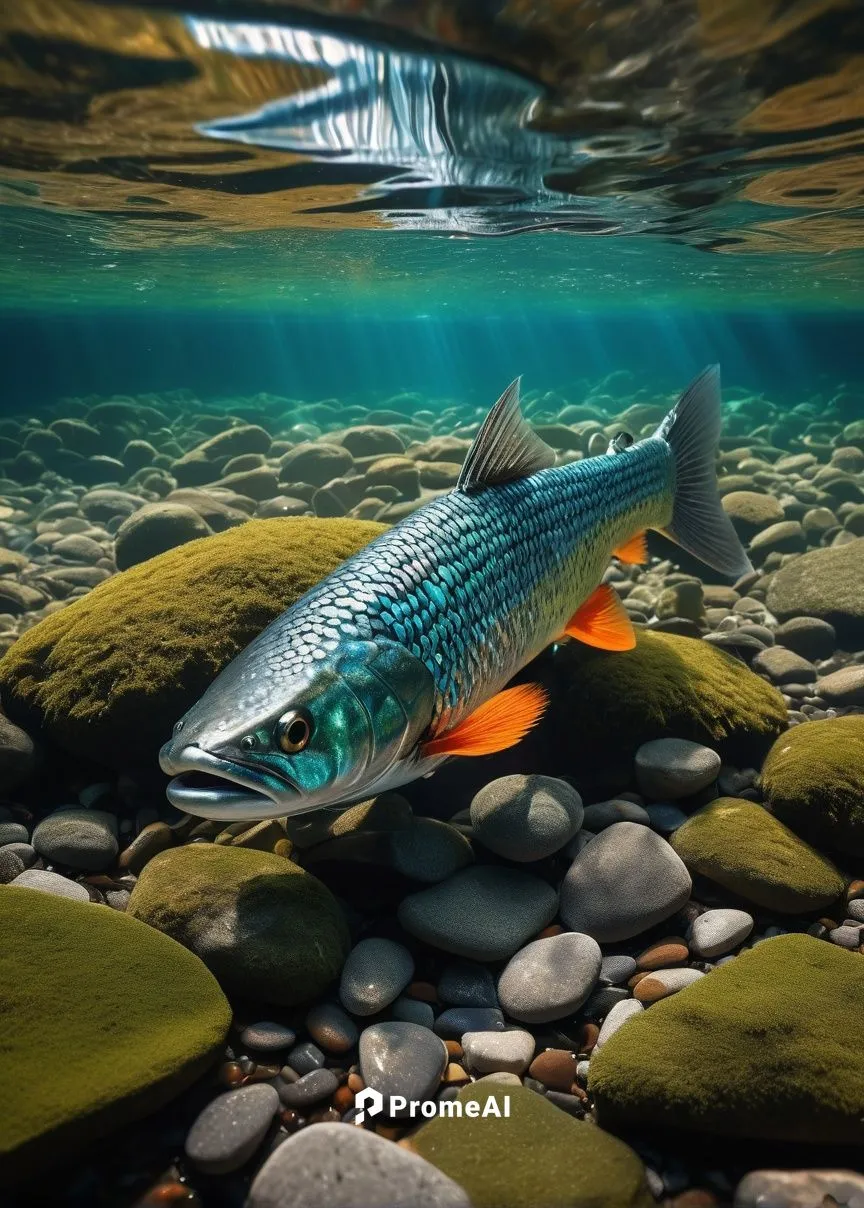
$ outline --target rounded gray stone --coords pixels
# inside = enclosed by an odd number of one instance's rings
[[[295,1044],[296,1036],[294,1031],[282,1024],[271,1021],[262,1021],[246,1026],[240,1034],[241,1045],[262,1052],[273,1052],[290,1048]]]
[[[662,834],[671,834],[687,820],[687,815],[676,806],[664,803],[656,803],[646,807],[650,826]]]
[[[598,980],[604,984],[613,985],[621,985],[637,972],[637,962],[632,956],[624,955],[610,955],[603,957]]]
[[[644,1009],[643,1005],[636,1000],[631,998],[616,1003],[611,1007],[602,1024],[593,1052],[597,1052],[608,1040],[616,1032],[630,1019],[642,1013]]]
[[[448,1054],[443,1041],[426,1027],[412,1023],[393,1021],[370,1026],[360,1034],[359,1055],[360,1070],[366,1086],[378,1091],[388,1100],[392,1096],[404,1096],[408,1101],[432,1098],[437,1091],[448,1061]]]
[[[859,898],[851,900],[846,907],[849,917],[857,921],[864,923],[864,899]]]
[[[103,869],[113,862],[118,852],[115,816],[103,811],[73,808],[59,811],[42,820],[33,831],[32,843],[36,851],[47,860],[74,868],[90,871]]]
[[[556,914],[558,899],[556,891],[544,881],[521,870],[489,866],[479,866],[463,870],[447,880],[403,899],[398,908],[398,920],[407,932],[426,943],[455,955],[486,962],[505,960],[547,925]]]
[[[391,1005],[389,1013],[394,1021],[408,1022],[432,1029],[435,1021],[434,1011],[429,1003],[403,996],[399,996]]]
[[[343,968],[339,991],[340,999],[345,1009],[355,1015],[364,1016],[376,1014],[394,1001],[411,980],[414,970],[413,958],[407,948],[392,940],[374,937],[361,940],[350,952]]]
[[[585,806],[583,825],[591,832],[598,833],[612,824],[622,821],[630,821],[646,825],[650,825],[650,815],[644,807],[625,799],[613,799]]]
[[[282,1081],[279,1090],[279,1096],[285,1105],[294,1108],[304,1108],[319,1103],[333,1095],[339,1086],[339,1079],[335,1072],[328,1068],[318,1068],[312,1070],[293,1082]]]
[[[463,1035],[461,1042],[467,1067],[474,1073],[482,1075],[498,1072],[506,1072],[520,1075],[525,1072],[533,1059],[535,1048],[535,1039],[530,1033],[521,1029],[511,1029],[501,1032],[468,1032]]]
[[[693,956],[709,959],[726,954],[744,942],[753,930],[754,920],[750,914],[743,910],[731,908],[720,908],[707,911],[694,920],[690,929],[689,944]]]
[[[13,843],[29,843],[30,837],[28,830],[23,824],[9,821],[10,822],[0,822],[0,847]]]
[[[10,885],[19,887],[32,889],[79,901],[90,902],[90,896],[86,888],[80,884],[56,873],[44,870],[28,869],[14,878]]]
[[[592,936],[600,943],[614,943],[638,935],[672,915],[687,902],[691,889],[691,878],[684,864],[668,843],[648,827],[629,822],[621,822],[609,827],[594,839],[574,860],[562,883],[560,914],[565,925],[572,930]]]
[[[0,847],[0,884],[7,884],[11,882],[24,871],[24,864],[20,857],[15,852],[11,851],[4,847]]]
[[[645,743],[636,750],[635,763],[636,778],[641,792],[648,798],[676,800],[696,793],[712,784],[717,777],[721,763],[719,755],[710,748],[687,740],[675,738],[662,738]]]
[[[272,1085],[259,1083],[239,1088],[220,1095],[205,1107],[194,1122],[186,1138],[185,1151],[191,1163],[207,1174],[224,1174],[235,1170],[245,1164],[262,1142],[280,1105],[279,1095]]]
[[[583,811],[581,797],[566,781],[542,775],[511,775],[491,781],[477,793],[471,803],[470,814],[474,838],[495,853],[513,861],[526,862],[542,859],[559,850],[576,834],[582,825]]]
[[[393,868],[410,879],[429,884],[440,882],[474,861],[472,846],[462,833],[447,823],[431,818],[420,817],[414,820],[411,826],[393,831],[389,838],[390,861]]]
[[[570,1016],[587,1000],[599,976],[602,956],[598,943],[589,935],[567,932],[551,937],[539,939],[529,944],[514,955],[502,973],[497,987],[502,1009],[513,1018],[526,1023],[544,1023]]]
[[[38,859],[37,853],[30,843],[15,842],[4,845],[2,850],[19,858],[25,869],[29,869]]]
[[[254,1179],[245,1204],[247,1208],[375,1208],[471,1208],[469,1197],[461,1187],[426,1160],[363,1128],[334,1123],[317,1125],[303,1130],[288,1138],[272,1153]]]

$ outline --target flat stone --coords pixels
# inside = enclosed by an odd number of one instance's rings
[[[324,1003],[311,1007],[306,1016],[306,1027],[315,1042],[328,1052],[341,1054],[350,1050],[356,1045],[359,1033],[355,1023],[339,1005],[330,1003]]]
[[[241,1044],[245,1047],[262,1052],[277,1052],[283,1049],[289,1049],[295,1044],[296,1035],[293,1030],[279,1023],[268,1021],[262,1021],[245,1027],[242,1031],[240,1037]]]
[[[661,738],[643,744],[637,749],[635,757],[635,769],[637,782],[642,793],[649,798],[674,800],[692,795],[712,784],[718,775],[721,762],[719,755],[710,748],[687,740],[675,738]]]
[[[574,1013],[588,998],[599,976],[602,956],[598,943],[589,935],[566,932],[558,935],[534,941],[513,956],[499,979],[498,992],[502,1007],[507,1014],[521,1022],[542,1023],[563,1018]]]
[[[185,1154],[197,1168],[208,1174],[223,1174],[238,1169],[254,1154],[263,1140],[279,1107],[279,1096],[275,1088],[263,1082],[242,1087],[219,1096],[205,1107],[193,1123],[185,1142]]]
[[[646,977],[639,981],[634,990],[634,997],[638,1002],[650,1004],[677,992],[705,976],[701,971],[687,967],[663,969],[652,972]]]
[[[836,1169],[812,1170],[769,1170],[753,1171],[746,1175],[738,1185],[735,1192],[734,1208],[824,1208],[828,1205],[837,1205],[843,1208],[864,1208],[864,1174],[850,1170]]]
[[[754,925],[754,920],[750,914],[743,910],[730,908],[721,908],[707,911],[694,920],[690,932],[690,947],[695,956],[709,959],[726,954],[744,942],[750,934]]]
[[[643,1004],[635,999],[627,999],[616,1003],[610,1010],[603,1022],[597,1039],[595,1043],[593,1052],[597,1052],[628,1020],[640,1014],[645,1010]]]
[[[341,1001],[346,1010],[356,1015],[365,1016],[378,1013],[393,1001],[411,980],[414,970],[414,962],[407,948],[392,940],[374,937],[361,940],[349,953],[342,972],[339,991]]]
[[[628,800],[613,799],[597,803],[585,807],[583,825],[592,832],[597,833],[615,823],[622,821],[629,821],[647,825],[651,823],[650,816],[646,808]]]
[[[501,1032],[469,1032],[463,1035],[461,1041],[466,1064],[476,1074],[486,1074],[496,1072],[523,1074],[530,1064],[535,1051],[535,1039],[529,1032],[519,1029],[512,1029]]]
[[[798,616],[793,617],[779,625],[774,632],[775,642],[792,650],[796,653],[809,660],[829,658],[836,648],[837,642],[835,629],[830,623],[815,617]]]
[[[817,693],[830,705],[847,706],[855,706],[864,704],[864,665],[850,665],[819,679],[816,688]]]
[[[514,861],[527,862],[542,859],[563,847],[582,826],[583,812],[581,797],[566,781],[542,775],[510,775],[490,782],[476,794],[471,803],[470,814],[475,839],[497,854]]]
[[[369,1131],[340,1124],[323,1123],[300,1131],[281,1143],[262,1166],[250,1188],[244,1208],[356,1208],[360,1205],[395,1208],[399,1205],[409,1205],[413,1208],[471,1208],[469,1197],[459,1185],[423,1158]]]
[[[401,1022],[387,1022],[370,1026],[361,1033],[359,1045],[360,1072],[367,1086],[380,1092],[387,1100],[392,1096],[404,1096],[408,1101],[432,1098],[437,1090],[448,1062],[447,1050],[442,1040],[428,1029],[414,1024]]]
[[[36,826],[31,841],[36,851],[47,860],[78,869],[99,871],[112,863],[118,852],[116,821],[113,815],[103,811],[72,808],[54,812]]]
[[[811,683],[817,679],[817,670],[811,662],[784,646],[776,645],[758,653],[751,664],[754,670],[765,675],[775,683],[781,685],[789,683]]]
[[[400,903],[397,914],[400,924],[412,935],[428,944],[453,954],[475,960],[492,962],[507,959],[553,919],[557,909],[557,893],[546,882],[520,870],[501,867],[483,866],[465,869],[446,881],[407,897]]]
[[[86,888],[79,883],[50,871],[31,869],[27,869],[8,883],[12,886],[37,890],[73,900],[84,902],[90,902],[90,896]]]
[[[684,905],[690,895],[691,881],[685,866],[666,841],[649,828],[632,822],[622,822],[609,827],[584,848],[568,870],[561,888],[561,918],[569,929],[592,936],[600,943],[613,943],[635,936],[669,917]]]

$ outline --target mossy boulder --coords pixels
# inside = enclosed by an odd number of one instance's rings
[[[603,1208],[651,1208],[654,1202],[647,1188],[643,1163],[626,1144],[587,1122],[576,1120],[537,1094],[523,1087],[480,1082],[462,1089],[457,1097],[463,1112],[461,1118],[440,1117],[423,1126],[410,1140],[410,1148],[466,1189],[475,1208]],[[495,1099],[502,1118],[464,1115],[467,1105],[478,1102],[481,1114],[489,1098]],[[504,1105],[509,1097],[510,1118],[503,1118]]]
[[[762,788],[772,811],[796,832],[822,848],[856,856],[864,856],[864,715],[851,715],[809,723],[793,729],[774,744],[762,768]]]
[[[860,1017],[864,986],[864,960],[858,955],[805,935],[787,935],[767,940],[625,1023],[591,1060],[589,1082],[601,1126],[615,1128],[641,1124],[659,1128],[674,1127],[719,1134],[812,1143],[861,1145],[864,1141],[864,1047],[860,1042]]]
[[[39,728],[54,742],[72,752],[120,769],[155,768],[159,746],[169,737],[172,725],[199,697],[219,671],[274,618],[343,561],[385,529],[373,522],[282,517],[251,522],[170,550],[107,580],[87,595],[26,631],[0,660],[0,692],[7,714],[31,731]]]
[[[25,1178],[88,1142],[158,1109],[197,1079],[218,1055],[230,1025],[230,1008],[214,977],[196,957],[174,941],[122,913],[26,888],[0,886],[0,926],[6,941],[0,946],[0,1059],[4,1080],[4,1106],[0,1118],[0,1174],[3,1180]]]
[[[749,763],[758,760],[787,725],[787,713],[781,694],[734,658],[700,640],[666,633],[650,633],[637,631],[637,645],[631,652],[607,653],[570,642],[555,657],[559,747],[571,757],[574,774],[581,776],[589,769],[630,768],[635,750],[646,741],[672,736],[710,745],[731,762]]]
[[[773,575],[768,591],[767,604],[770,611],[782,621],[797,615],[809,615],[827,621],[835,627],[841,646],[857,650],[864,639],[864,538],[858,538],[843,545],[813,550],[789,562]]]
[[[764,808],[748,800],[725,797],[714,800],[687,819],[670,838],[670,843],[691,873],[701,874],[750,902],[785,913],[803,913],[824,909],[837,899],[845,887],[845,879],[829,860],[813,849]]]
[[[339,975],[350,945],[347,926],[337,901],[320,881],[288,859],[255,849],[198,843],[161,852],[146,864],[132,893],[127,913],[174,938],[201,958],[228,992],[273,1003],[291,1005],[307,1002],[319,995]]]

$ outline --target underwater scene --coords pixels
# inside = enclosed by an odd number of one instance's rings
[[[841,0],[4,0],[0,23],[0,1208],[864,1208],[864,5]]]

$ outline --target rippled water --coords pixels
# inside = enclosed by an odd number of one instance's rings
[[[544,0],[460,4],[450,0],[325,0],[293,5],[198,0],[186,7],[51,0],[7,0],[0,11],[0,280],[7,305],[282,305],[293,308],[365,307],[473,309],[482,304],[596,305],[684,300],[706,306],[854,306],[861,291],[864,85],[864,7],[844,0]]]

